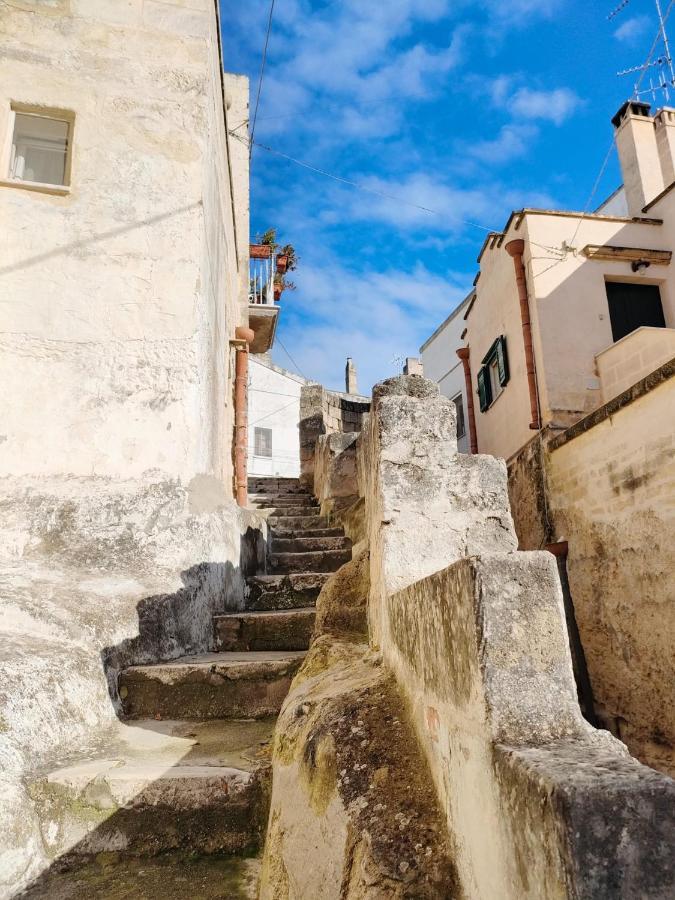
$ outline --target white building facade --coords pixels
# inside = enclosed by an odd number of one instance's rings
[[[307,382],[304,378],[275,365],[262,356],[257,358],[254,354],[250,360],[248,393],[249,403],[248,474],[254,476],[300,477],[299,429],[301,389]]]
[[[444,321],[420,348],[424,376],[438,383],[441,393],[454,401],[457,408],[457,432],[459,453],[469,453],[467,403],[464,370],[456,351],[464,345],[463,334],[466,328],[465,313],[474,294],[470,294]]]

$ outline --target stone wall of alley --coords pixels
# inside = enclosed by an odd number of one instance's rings
[[[358,481],[367,538],[354,547],[355,558],[328,581],[318,598],[316,640],[283,708],[275,741],[273,798],[264,868],[263,897],[299,898],[308,883],[342,885],[320,896],[369,897],[417,895],[450,898],[632,898],[642,891],[667,900],[675,877],[669,852],[675,782],[629,757],[624,746],[607,732],[594,730],[583,718],[578,705],[558,574],[552,554],[519,552],[509,509],[505,463],[492,457],[457,455],[454,405],[422,378],[403,377],[379,384],[357,440]],[[437,863],[450,854],[447,867],[435,870],[414,847],[432,846],[429,834],[412,848],[387,830],[386,819],[401,817],[404,833],[410,822],[437,823],[440,814],[450,844],[438,848]],[[403,722],[422,759],[397,752],[397,739],[376,752],[378,733]],[[396,778],[409,767],[408,783],[415,786],[405,811],[392,806]],[[376,722],[369,711],[374,695],[384,700],[383,675],[389,677],[383,718]],[[389,841],[399,848],[400,869],[391,866],[391,854],[379,851]],[[370,650],[358,634],[366,615]],[[317,867],[308,873],[306,861],[310,848]],[[431,785],[435,803],[421,789]]]
[[[589,671],[596,712],[600,722],[623,740],[637,758],[670,774],[675,773],[675,723],[673,687],[675,680],[672,647],[675,636],[675,611],[673,585],[675,554],[672,538],[675,521],[675,454],[672,393],[675,382],[675,361],[670,362],[542,447],[536,438],[509,465],[511,502],[521,549],[537,549],[552,541],[565,540],[569,545],[567,565],[573,604]]]

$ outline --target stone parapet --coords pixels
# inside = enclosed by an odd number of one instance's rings
[[[407,701],[450,833],[456,836],[455,859],[462,895],[467,898],[620,898],[672,896],[675,873],[669,844],[675,831],[675,782],[636,762],[610,733],[593,729],[581,716],[573,673],[560,584],[554,558],[550,554],[516,552],[516,539],[508,503],[505,464],[491,457],[457,456],[452,404],[424,379],[402,377],[378,384],[359,455],[370,548],[369,636]]]

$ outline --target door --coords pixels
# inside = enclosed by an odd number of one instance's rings
[[[654,285],[614,282],[606,282],[606,288],[613,339],[614,343],[641,326],[665,327],[665,322],[659,287]]]

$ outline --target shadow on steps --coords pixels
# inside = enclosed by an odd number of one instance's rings
[[[206,651],[213,646],[213,617],[241,605],[232,601],[242,594],[242,580],[258,568],[260,557],[260,532],[250,528],[241,538],[241,569],[230,563],[202,563],[180,573],[183,586],[176,592],[147,597],[137,603],[138,635],[102,649],[101,660],[117,722],[87,752],[31,777],[27,787],[39,816],[42,841],[53,864],[14,897],[77,900],[91,897],[154,900],[177,897],[234,898],[255,897],[256,864],[244,861],[259,852],[266,828],[270,788],[269,745],[275,720],[168,721],[155,718],[124,722],[118,684],[121,671],[131,665],[148,664]]]

